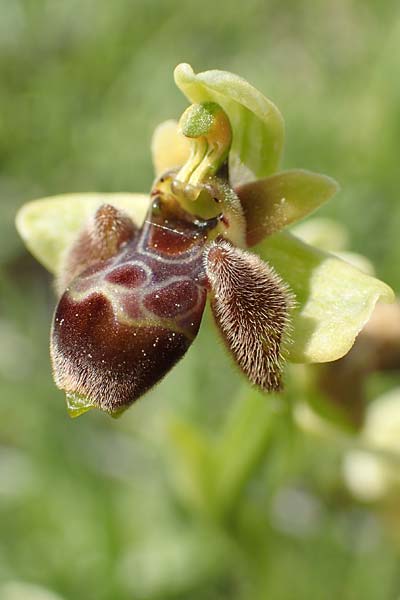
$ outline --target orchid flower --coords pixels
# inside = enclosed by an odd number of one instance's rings
[[[281,390],[284,358],[296,362],[323,362],[336,360],[348,352],[378,300],[393,301],[391,288],[342,260],[306,244],[283,229],[306,216],[334,195],[339,188],[331,178],[300,169],[279,171],[284,139],[283,119],[276,106],[242,78],[227,72],[214,70],[196,74],[188,64],[180,64],[175,71],[175,81],[191,104],[178,122],[169,120],[157,127],[151,144],[156,177],[150,194],[70,194],[37,200],[22,207],[17,217],[17,228],[31,253],[55,275],[59,297],[51,330],[51,357],[56,385],[66,392],[69,413],[74,417],[95,406],[115,417],[162,378],[185,353],[197,335],[207,298],[211,304],[215,322],[233,359],[251,383],[266,392]]]

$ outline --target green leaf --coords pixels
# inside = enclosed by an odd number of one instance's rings
[[[303,218],[312,212],[329,199],[338,191],[339,187],[334,180],[326,176],[299,169],[278,173],[267,178],[242,185],[235,190],[239,197],[244,210],[247,227],[247,242],[249,246],[259,243],[266,235],[270,235]]]
[[[273,173],[278,169],[282,153],[284,137],[284,125],[282,116],[276,106],[245,80],[238,76],[228,72],[216,70],[207,71],[196,75],[189,64],[179,64],[175,70],[175,80],[177,85],[192,103],[199,103],[207,101],[212,101],[220,104],[227,114],[230,120],[233,132],[233,139],[230,157],[231,170],[235,168],[238,161],[246,166],[252,173],[254,178],[264,177]]]
[[[360,271],[343,260],[305,244],[289,233],[278,233],[268,238],[254,249],[263,258],[269,262],[289,285],[296,296],[297,304],[293,317],[293,343],[290,350],[290,359],[294,362],[326,362],[338,359],[347,353],[352,346],[357,335],[368,320],[378,300],[389,302],[395,301],[393,291],[384,283]]]
[[[127,213],[138,227],[143,223],[150,201],[148,196],[141,194],[118,193],[112,194],[84,193],[80,194],[66,194],[33,201],[23,206],[17,214],[16,227],[21,237],[32,254],[50,271],[57,274],[63,254],[73,241],[75,237],[98,207],[105,203],[111,204]]]

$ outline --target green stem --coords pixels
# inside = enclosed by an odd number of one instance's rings
[[[241,393],[233,403],[227,420],[215,439],[198,430],[196,426],[189,423],[175,420],[170,423],[169,429],[170,439],[174,448],[174,478],[181,496],[196,510],[217,522],[230,520],[239,504],[246,485],[253,476],[265,456],[277,423],[277,419],[282,413],[275,398],[247,388],[246,393]]]
[[[237,400],[218,440],[215,452],[215,504],[218,516],[225,519],[230,517],[239,502],[243,490],[264,457],[272,436],[276,419],[279,414],[273,399],[255,390],[245,395],[241,394]]]

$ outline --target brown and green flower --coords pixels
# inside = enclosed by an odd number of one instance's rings
[[[150,195],[125,193],[105,194],[69,194],[33,201],[22,208],[17,217],[17,229],[34,256],[55,275],[60,298],[53,323],[51,349],[55,381],[66,392],[72,416],[95,406],[115,415],[153,385],[181,358],[197,334],[206,296],[210,299],[217,325],[236,363],[253,384],[267,391],[281,388],[282,357],[302,363],[334,361],[347,353],[378,301],[392,301],[394,295],[388,286],[333,255],[308,245],[287,231],[290,225],[307,216],[336,193],[338,186],[331,178],[300,169],[279,171],[284,139],[283,119],[275,105],[243,79],[231,73],[216,70],[195,74],[189,65],[181,64],[175,70],[175,82],[192,104],[179,121],[168,121],[158,126],[153,136],[152,151],[156,179]]]

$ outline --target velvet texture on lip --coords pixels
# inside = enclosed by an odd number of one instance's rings
[[[56,383],[70,395],[89,399],[96,406],[112,414],[128,406],[161,378],[185,353],[198,331],[206,298],[206,289],[200,282],[204,277],[202,253],[205,237],[198,234],[197,228],[183,223],[171,223],[167,227],[150,215],[150,219],[115,256],[102,261],[96,261],[72,281],[62,296],[55,313],[51,339],[51,353]],[[76,249],[82,242],[78,240],[71,252],[76,263],[78,259]],[[87,244],[81,260],[85,265],[87,257]],[[96,212],[95,221],[102,217],[102,208]],[[88,237],[86,230],[80,237]],[[117,235],[114,227],[112,234]]]

